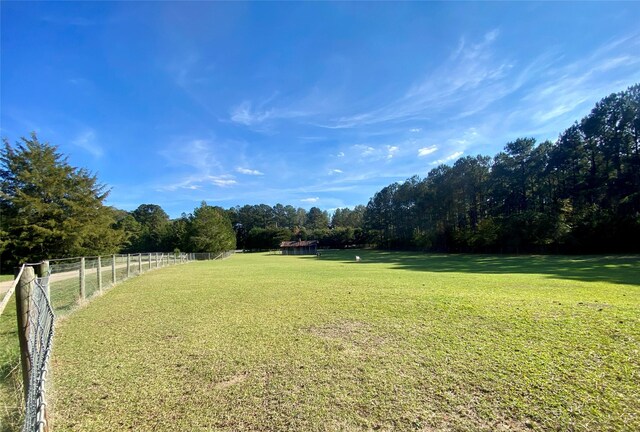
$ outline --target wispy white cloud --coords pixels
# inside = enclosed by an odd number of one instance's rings
[[[361,160],[365,160],[371,162],[386,160],[388,161],[392,159],[399,153],[400,149],[399,145],[377,145],[375,146],[363,144],[357,144],[350,147],[353,151]],[[340,152],[343,156],[344,153]]]
[[[522,109],[515,112],[536,125],[541,125],[561,120],[564,124],[576,119],[579,111],[583,111],[582,116],[599,99],[611,93],[622,90],[626,86],[630,85],[640,80],[640,56],[627,55],[616,51],[621,45],[633,47],[640,51],[640,36],[622,38],[604,45],[598,49],[590,56],[548,71],[549,78],[534,86],[523,99],[524,105]]]
[[[191,167],[199,172],[209,174],[212,170],[217,169],[221,170],[222,167],[214,152],[215,144],[214,140],[209,138],[178,138],[173,140],[167,147],[158,153],[164,157],[169,165],[187,166]]]
[[[92,129],[86,129],[78,135],[72,140],[72,144],[86,151],[95,157],[99,157],[103,156],[104,152],[103,148],[97,143],[96,138],[96,132]]]
[[[497,29],[486,33],[480,42],[473,44],[467,43],[462,39],[454,52],[445,63],[428,73],[408,89],[405,94],[392,102],[370,111],[340,118],[327,127],[338,128],[349,128],[374,124],[415,119],[427,119],[431,116],[456,107],[462,102],[474,107],[467,115],[485,108],[495,101],[514,91],[514,86],[507,83],[505,79],[513,67],[512,61],[505,59],[497,60],[493,47],[500,33]],[[411,132],[417,132],[414,127]]]
[[[260,170],[256,170],[240,167],[236,167],[236,172],[247,175],[260,176],[264,175],[265,174],[259,171]]]
[[[212,101],[207,92],[202,90],[214,79],[216,68],[215,64],[205,62],[200,54],[195,50],[186,50],[186,52],[178,54],[173,60],[168,62],[166,69],[176,86],[181,90],[198,106],[205,112],[215,118],[219,113],[214,108]]]
[[[219,143],[212,138],[176,138],[164,149],[158,153],[167,160],[167,167],[174,171],[179,170],[186,171],[182,176],[178,175],[178,179],[167,185],[162,185],[157,189],[172,191],[180,189],[187,190],[203,190],[208,187],[227,187],[239,184],[234,176],[228,173],[216,155],[215,149],[225,147],[223,143]]]
[[[291,107],[272,107],[272,102],[277,96],[277,94],[255,105],[251,101],[245,100],[230,110],[229,117],[232,122],[241,124],[250,127],[259,126],[274,120],[291,119],[306,117],[312,113]]]
[[[514,60],[497,45],[504,36],[496,29],[488,32],[476,43],[462,38],[447,60],[414,82],[405,93],[389,102],[382,102],[369,111],[342,116],[325,126],[334,129],[359,128],[376,126],[388,129],[394,123],[415,120],[435,122],[456,121],[467,125],[475,123],[477,127],[492,122],[491,116],[501,113],[495,117],[494,130],[488,132],[501,137],[504,133],[537,132],[556,134],[563,128],[588,112],[589,108],[602,97],[640,81],[640,56],[631,54],[640,50],[640,33],[619,38],[594,49],[592,54],[567,63],[560,47],[553,47],[529,60]],[[408,128],[410,134],[421,132],[421,128]],[[470,143],[478,139],[466,139]]]
[[[340,158],[345,156],[345,153],[341,151],[342,152],[338,152],[337,155],[337,157],[341,157]]]
[[[316,203],[321,199],[318,197],[308,197],[310,198],[305,198],[300,200],[301,202],[310,203]]]
[[[495,119],[494,129],[505,130],[513,137],[528,135],[552,139],[574,121],[587,114],[596,102],[608,94],[619,91],[630,85],[640,81],[640,56],[629,54],[640,49],[640,34],[635,34],[619,38],[594,49],[591,55],[561,65],[549,55],[544,56],[545,61],[538,62],[535,75],[543,77],[527,87],[523,92],[520,103],[514,105],[503,117]]]
[[[357,144],[352,147],[359,153],[360,157],[368,157],[376,153],[376,150],[372,147],[367,145],[361,144]]]
[[[182,189],[185,190],[201,190],[208,185],[211,185],[219,187],[227,187],[236,185],[237,181],[232,176],[228,175],[212,176],[214,175],[191,175],[177,182],[161,186],[156,189],[159,191],[174,191]]]
[[[232,176],[224,175],[220,176],[208,176],[206,179],[216,186],[223,187],[231,186],[237,184],[237,181],[232,178]]]
[[[425,147],[418,149],[418,155],[419,157],[423,157],[435,152],[436,150],[437,152],[438,147],[434,145],[427,147]]]
[[[463,153],[462,151],[458,151],[454,153],[449,155],[444,158],[431,162],[431,165],[438,165],[458,159]]]
[[[269,110],[265,111],[258,111],[253,109],[251,102],[245,101],[232,109],[230,116],[231,121],[249,126],[256,124],[261,123],[273,115],[273,111]]]
[[[342,174],[344,172],[340,169],[330,169],[328,173],[330,175],[338,174]]]

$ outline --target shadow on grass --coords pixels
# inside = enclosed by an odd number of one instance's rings
[[[450,272],[492,274],[540,274],[556,278],[585,281],[601,281],[621,284],[640,285],[640,255],[622,256],[564,256],[542,255],[516,255],[448,254],[434,254],[410,252],[394,252],[370,250],[359,250],[337,251],[321,251],[320,259],[314,256],[305,257],[305,259],[340,261],[356,265],[379,264],[388,264],[398,269],[428,272]],[[360,262],[355,261],[355,255],[362,257]]]

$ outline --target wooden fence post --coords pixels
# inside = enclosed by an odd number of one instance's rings
[[[26,402],[28,393],[29,373],[31,369],[28,342],[29,333],[30,329],[29,316],[30,303],[32,292],[35,286],[35,273],[32,267],[26,266],[23,271],[15,292],[16,300],[16,307],[18,330],[18,335],[20,347],[21,362],[25,402]]]
[[[127,261],[126,266],[127,264],[127,270],[126,275],[127,273],[127,278],[131,277],[130,276],[130,254],[127,254]]]
[[[116,254],[112,255],[112,264],[111,268],[112,278],[112,285],[115,285],[116,281]]]
[[[153,269],[152,268],[152,258],[151,260],[152,254],[150,253],[148,253],[148,262],[149,270]]]
[[[101,267],[102,269],[101,262],[101,258],[99,255],[97,258],[97,278],[98,288],[99,292],[102,292],[102,276]]]
[[[142,253],[139,253],[138,256],[138,273],[141,274],[142,272]]]
[[[47,277],[49,274],[49,270],[50,266],[48,260],[45,260],[40,263],[37,269],[37,276],[42,278],[43,277]],[[46,295],[50,302],[50,283],[47,283],[46,288]]]
[[[80,280],[80,298],[84,300],[86,298],[85,281],[85,259],[83,256],[80,261],[80,268],[79,272]]]

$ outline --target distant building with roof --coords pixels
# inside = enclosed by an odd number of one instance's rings
[[[280,248],[283,255],[317,255],[318,241],[316,240],[311,240],[309,241],[285,241],[280,244]]]

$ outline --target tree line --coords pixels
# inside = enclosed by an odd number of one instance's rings
[[[133,211],[120,210],[103,204],[110,191],[85,169],[72,167],[55,146],[40,142],[35,133],[12,146],[5,138],[0,154],[0,255],[4,269],[21,262],[47,258],[147,251],[217,252],[230,249],[261,250],[277,248],[281,241],[315,239],[324,246],[338,248],[367,245],[383,248],[410,249],[451,252],[548,252],[555,253],[638,252],[640,241],[640,84],[602,99],[587,116],[564,131],[555,142],[521,138],[509,143],[494,157],[479,155],[460,158],[452,166],[441,165],[430,171],[424,179],[415,176],[403,182],[390,184],[374,194],[366,206],[336,209],[332,215],[316,207],[307,210],[289,205],[246,205],[225,209],[203,202],[191,213],[172,220],[158,204],[143,204]]]
[[[478,155],[458,159],[452,166],[441,165],[430,171],[426,178],[413,177],[402,183],[394,183],[377,192],[368,203],[365,214],[364,228],[371,242],[382,248],[411,248],[450,252],[566,252],[571,253],[640,252],[640,85],[635,85],[624,91],[610,95],[598,102],[589,114],[563,132],[555,142],[546,141],[539,143],[530,138],[520,138],[507,144],[503,151],[493,157]]]
[[[143,204],[130,213],[119,209],[116,226],[122,229],[126,240],[123,244],[122,251],[126,252],[149,251],[172,251],[177,250],[202,252],[219,251],[233,247],[250,251],[277,249],[282,241],[316,239],[328,247],[341,247],[354,244],[358,231],[361,227],[365,209],[362,205],[352,209],[337,209],[330,218],[328,212],[313,206],[309,211],[289,205],[278,204],[271,206],[265,204],[237,206],[227,209],[219,207],[209,207],[204,203],[191,214],[184,214],[172,220],[160,206],[152,204]],[[207,244],[207,239],[215,239],[217,231],[225,231],[224,241],[213,241]],[[211,219],[214,209],[219,218],[215,221]],[[212,214],[207,218],[202,217],[205,212]]]
[[[362,226],[365,208],[362,204],[353,209],[343,208],[336,209],[332,216],[317,207],[313,207],[308,211],[288,205],[277,204],[272,207],[264,204],[239,206],[227,210],[235,231],[238,247],[247,250],[263,250],[277,248],[282,241],[316,239],[325,247],[340,248],[364,243],[364,238],[362,232]]]
[[[119,253],[188,251],[216,253],[238,247],[247,250],[264,250],[277,248],[282,241],[314,238],[331,247],[342,247],[362,238],[360,227],[364,213],[364,206],[336,210],[331,219],[328,212],[313,206],[309,211],[288,205],[248,205],[225,209],[202,202],[192,213],[173,219],[157,204],[143,204],[131,212],[104,205],[110,191],[96,177],[85,169],[73,167],[54,145],[40,142],[37,135],[33,134],[12,146],[5,138],[0,154],[0,267],[5,271],[22,262],[36,262],[44,259]]]

